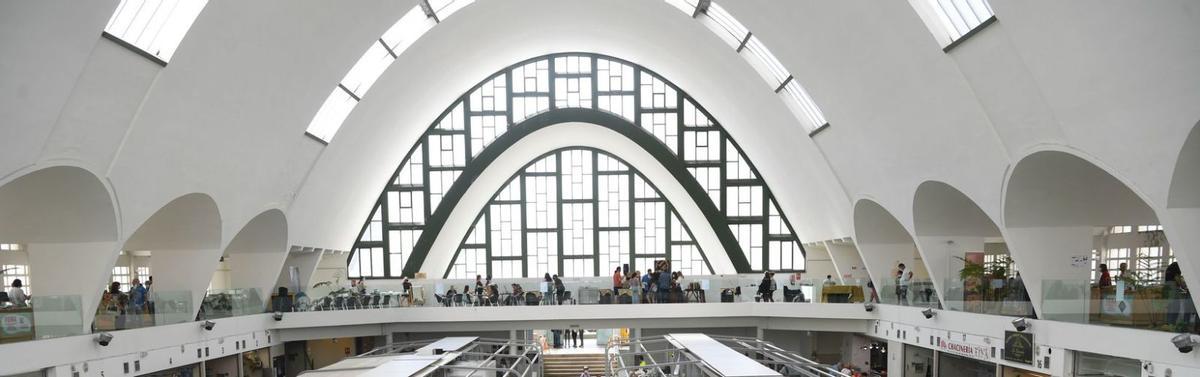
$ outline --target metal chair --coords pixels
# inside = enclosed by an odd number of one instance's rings
[[[345,297],[341,296],[337,296],[334,300],[333,304],[334,308],[340,310],[344,310],[345,308],[345,301],[346,303]]]
[[[389,295],[382,295],[382,301],[379,307],[385,308],[390,307],[391,297],[393,296]]]

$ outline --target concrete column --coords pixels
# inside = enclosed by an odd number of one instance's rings
[[[903,358],[904,354],[904,343],[894,340],[888,340],[888,360],[887,358],[888,371],[890,375],[902,376],[904,371],[904,362]]]

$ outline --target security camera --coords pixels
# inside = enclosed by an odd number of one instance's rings
[[[113,336],[107,332],[103,332],[94,337],[94,341],[101,346],[108,346],[113,338]]]
[[[275,321],[279,321],[283,319],[283,313],[277,311],[273,313],[273,317]]]
[[[1192,351],[1196,345],[1200,344],[1200,335],[1188,334],[1178,334],[1171,339],[1172,342],[1177,349],[1182,353],[1188,353]]]
[[[1023,332],[1030,326],[1026,318],[1016,318],[1011,322],[1014,327],[1018,332]]]
[[[206,320],[201,324],[203,329],[210,331],[214,328],[216,323],[210,320]]]
[[[932,308],[926,308],[921,312],[926,319],[930,319],[934,317],[936,313],[935,312]]]
[[[874,309],[874,304],[869,302],[865,302],[867,303],[864,303],[864,309],[868,312],[872,312]]]

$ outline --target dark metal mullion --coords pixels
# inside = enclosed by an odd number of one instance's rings
[[[663,199],[660,194],[660,197],[650,198],[636,198],[636,197],[632,199],[632,202],[639,203],[649,203],[668,202],[664,198]]]
[[[600,273],[600,257],[601,253],[600,246],[600,236],[601,234],[599,220],[599,196],[598,181],[601,176],[597,174],[599,169],[598,158],[599,151],[591,151],[592,177],[592,189],[593,235],[593,242],[594,270],[593,274]]]
[[[523,98],[528,97],[532,98],[552,96],[554,94],[547,92],[542,92],[530,91],[518,93],[512,92],[509,89],[509,97],[521,97]]]
[[[676,90],[677,102],[675,110],[677,115],[676,118],[676,154],[679,159],[685,161],[684,154],[684,133],[686,128],[685,123],[684,104],[685,100],[682,90]]]
[[[634,227],[630,226],[607,226],[605,227],[597,227],[598,230],[607,232],[611,232],[616,231],[616,232],[625,231],[632,231]]]
[[[635,182],[635,174],[630,170],[627,176],[628,188],[627,192],[629,200],[627,200],[629,212],[629,221],[628,225],[631,229],[629,237],[630,242],[630,249],[629,258],[626,262],[631,265],[635,265],[634,261],[638,252],[636,243],[637,235],[637,231],[635,227],[637,215],[636,210],[636,203],[634,202]]]
[[[389,223],[385,222],[384,225],[385,230],[421,230],[424,228],[424,224],[410,223]]]
[[[387,207],[387,195],[389,191],[385,190],[380,196],[378,201],[381,218],[382,247],[383,251],[384,261],[383,265],[384,269],[383,274],[384,278],[391,277],[390,254],[391,254],[389,238],[390,240],[390,232],[387,228],[389,211]]]
[[[615,90],[601,91],[597,89],[593,90],[597,95],[612,96],[625,96],[636,95],[637,90]],[[598,76],[595,81],[598,83]]]
[[[748,31],[738,46],[735,51],[738,53],[742,52],[744,50],[752,36],[752,33]]]
[[[519,194],[520,202],[519,206],[520,218],[520,225],[521,245],[520,256],[522,261],[521,277],[528,276],[528,265],[527,256],[528,240],[527,233],[528,229],[527,225],[528,221],[527,216],[527,201],[525,188],[526,176],[523,172],[519,172],[516,177],[519,181]]]
[[[664,250],[666,255],[666,259],[669,263],[672,259],[672,247],[671,243],[672,237],[672,224],[674,219],[675,219],[673,207],[669,201],[665,201],[664,208],[664,215],[666,216],[665,225],[665,231]],[[673,266],[677,272],[678,270],[679,266]]]
[[[629,170],[617,170],[609,171],[605,170],[607,171],[599,171],[595,172],[595,175],[599,176],[616,175],[624,175],[628,174]]]
[[[761,214],[763,219],[760,223],[762,226],[763,253],[763,265],[765,269],[770,269],[769,260],[770,249],[769,247],[770,243],[769,239],[770,233],[769,225],[770,219],[769,210],[771,201],[767,200],[770,194],[769,187],[762,185],[762,210]],[[780,255],[780,267],[782,270],[782,255]],[[791,270],[790,265],[786,269]]]
[[[548,72],[549,98],[549,105],[548,110],[553,110],[558,109],[557,103],[556,80],[558,75],[555,70],[555,59],[554,56],[547,58],[548,64]]]
[[[493,241],[491,238],[492,231],[491,230],[491,210],[492,206],[490,203],[485,205],[485,215],[484,219],[485,223],[485,243],[487,246],[485,254],[485,271],[488,276],[492,275],[493,245]]]
[[[556,201],[557,213],[556,212],[557,240],[556,263],[555,270],[561,275],[563,271],[564,239],[564,234],[563,229],[565,225],[563,221],[564,204],[563,191],[564,186],[563,179],[563,173],[566,169],[562,166],[566,163],[564,157],[568,152],[561,152],[556,154],[556,167],[558,171],[558,175],[556,179],[557,184]]]
[[[590,108],[595,109],[599,109],[598,103],[599,103],[598,96],[599,98],[598,89],[598,78],[597,59],[594,54],[589,57],[591,64],[591,71],[588,76],[591,81],[591,104]]]

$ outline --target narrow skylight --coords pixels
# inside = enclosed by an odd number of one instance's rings
[[[948,46],[973,30],[979,27],[995,15],[987,0],[910,0],[910,2],[935,37],[943,47]]]
[[[699,21],[732,47],[745,59],[749,62],[775,92],[780,94],[789,108],[808,132],[813,132],[827,125],[827,119],[808,93],[763,43],[729,13],[714,2],[702,5],[699,0],[666,0],[670,3],[689,15],[695,15]],[[697,6],[707,6],[700,12],[696,12]]]
[[[436,24],[436,21],[426,16],[421,6],[412,8],[377,40],[372,42],[365,52],[334,89],[311,121],[306,133],[327,143],[330,142],[348,115],[388,67],[395,61],[396,57]],[[451,3],[467,2],[463,0],[450,0]]]
[[[208,0],[121,0],[117,8],[105,28],[105,32],[165,62],[169,61],[195,20],[206,5]]]

